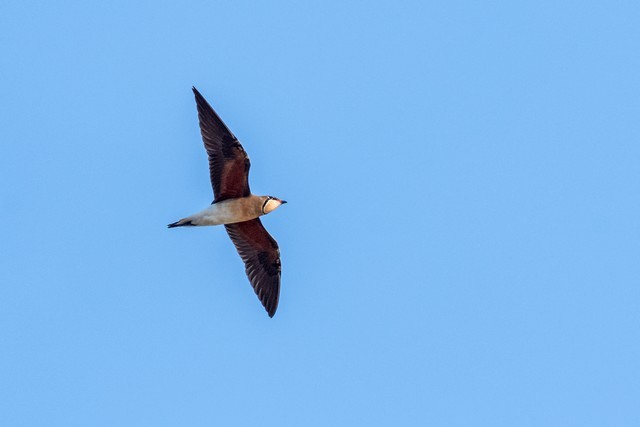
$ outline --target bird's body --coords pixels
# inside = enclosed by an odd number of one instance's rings
[[[168,226],[171,227],[187,225],[196,226],[209,226],[230,224],[247,221],[258,217],[264,215],[262,208],[268,196],[262,196],[250,195],[250,196],[220,201],[212,204],[203,210]]]
[[[255,292],[270,316],[274,315],[278,304],[281,272],[280,253],[276,242],[263,227],[259,217],[268,214],[286,202],[271,196],[259,196],[251,194],[248,183],[250,160],[240,143],[198,91],[193,88],[197,106],[200,127],[203,140],[208,155],[211,181],[214,192],[214,201],[209,207],[195,214],[168,225],[167,227],[224,225],[238,252],[245,264],[245,270]]]

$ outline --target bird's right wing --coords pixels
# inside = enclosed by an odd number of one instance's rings
[[[211,181],[214,193],[214,203],[228,199],[250,196],[248,180],[250,165],[250,160],[240,143],[219,117],[201,94],[193,87],[196,101],[201,132],[205,148],[208,154]]]
[[[262,224],[259,218],[248,221],[224,225],[227,231],[245,265],[245,271],[254,290],[270,317],[274,315],[277,309],[280,289],[281,267],[279,248],[277,242],[271,237]]]

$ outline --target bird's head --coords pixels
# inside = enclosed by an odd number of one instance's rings
[[[283,204],[288,203],[285,201],[272,196],[266,196],[262,206],[262,210],[263,214],[267,214],[273,211]]]

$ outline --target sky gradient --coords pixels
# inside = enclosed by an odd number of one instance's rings
[[[386,425],[427,426],[640,426],[640,174],[640,120],[640,5],[630,1],[507,1],[140,2],[4,1],[0,5],[0,260],[0,425],[15,426],[263,425],[272,426]],[[270,320],[249,286],[241,260],[222,227],[167,229],[165,225],[206,207],[213,198],[191,85],[199,89],[242,143],[251,158],[250,186],[255,194],[270,194],[290,202],[262,220],[282,249],[282,288],[278,313]]]

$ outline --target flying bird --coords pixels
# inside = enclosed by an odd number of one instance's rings
[[[238,139],[232,133],[197,89],[193,87],[197,108],[201,134],[208,157],[211,184],[213,188],[214,199],[211,205],[202,211],[168,225],[169,228],[185,226],[203,226],[224,225],[228,234],[236,248],[245,265],[245,272],[255,292],[270,317],[275,314],[278,304],[281,276],[281,265],[279,248],[275,239],[266,231],[259,218],[273,211],[286,202],[276,197],[253,195],[250,190],[248,180],[250,161],[248,156]]]

